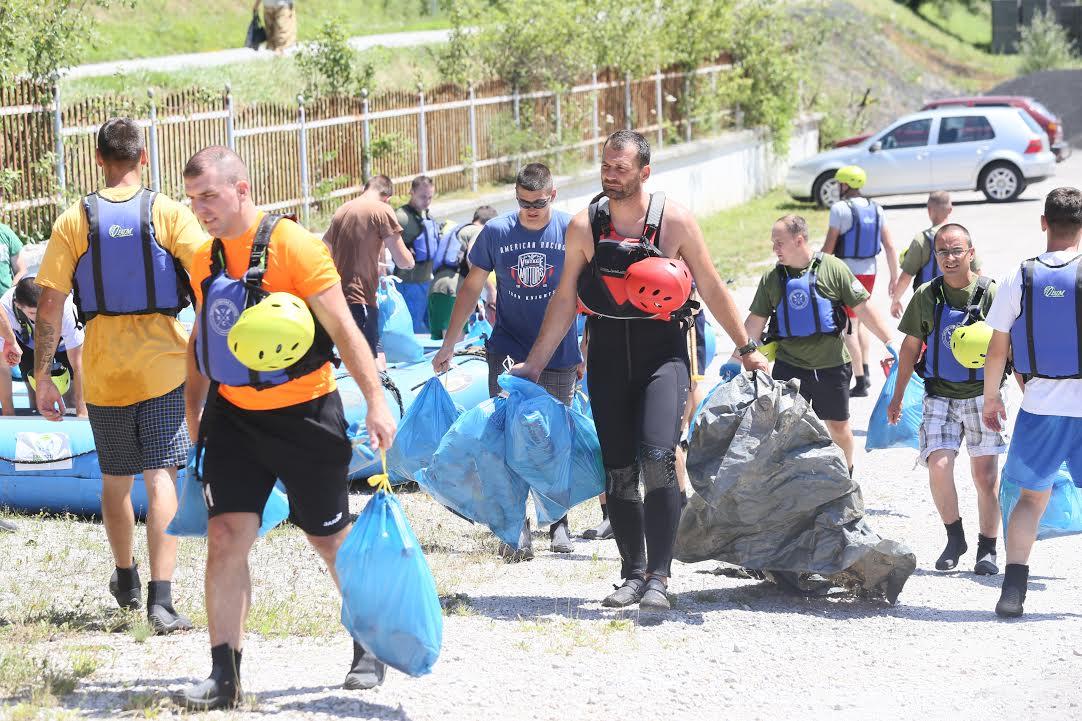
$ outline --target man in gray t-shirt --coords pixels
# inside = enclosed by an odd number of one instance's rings
[[[884,250],[890,275],[887,292],[890,297],[898,277],[898,261],[882,208],[875,202],[861,195],[860,189],[867,180],[863,170],[856,166],[846,166],[838,170],[836,177],[839,183],[840,200],[831,205],[828,230],[822,252],[832,253],[842,259],[868,292],[872,293],[876,278],[878,254]],[[852,327],[851,333],[845,333],[844,339],[852,359],[853,373],[856,383],[849,394],[855,397],[868,396],[868,357],[870,345],[870,337],[867,330],[847,307]],[[861,252],[851,252],[860,244],[859,237],[852,248],[845,242],[854,225],[854,211],[863,216],[863,211],[871,212],[869,208],[875,208],[875,224],[878,228],[881,248],[876,247],[871,255]]]

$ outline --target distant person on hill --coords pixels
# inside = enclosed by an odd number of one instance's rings
[[[279,53],[296,44],[297,36],[297,26],[293,0],[255,0],[253,7],[253,12],[257,13],[261,4],[263,8],[263,15],[267,38],[267,48]]]

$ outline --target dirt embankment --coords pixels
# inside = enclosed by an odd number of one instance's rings
[[[1072,145],[1082,144],[1082,70],[1047,70],[1012,79],[997,86],[990,90],[989,94],[1022,95],[1033,97],[1059,116],[1063,122],[1065,139]]]

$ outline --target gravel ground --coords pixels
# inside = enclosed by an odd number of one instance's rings
[[[894,607],[840,597],[809,599],[787,595],[769,583],[716,576],[714,563],[674,564],[675,611],[657,615],[605,610],[598,603],[618,574],[615,543],[578,541],[570,558],[541,552],[533,563],[505,565],[494,558],[494,541],[417,494],[402,497],[444,595],[465,594],[446,618],[443,654],[432,675],[416,680],[391,672],[385,685],[370,692],[345,692],[339,687],[350,659],[350,642],[337,622],[338,606],[327,575],[295,529],[280,529],[258,543],[251,563],[257,584],[244,665],[246,707],[207,718],[340,718],[413,719],[567,719],[625,717],[656,710],[671,718],[822,718],[856,715],[879,719],[1080,718],[1082,657],[1081,537],[1043,541],[1036,546],[1026,615],[1017,621],[999,622],[992,612],[1001,579],[971,575],[972,549],[956,573],[936,573],[931,564],[941,549],[943,533],[912,450],[857,452],[857,470],[871,523],[881,535],[908,543],[918,556],[918,568]],[[172,717],[168,693],[205,676],[209,667],[201,587],[202,541],[182,542],[177,604],[192,615],[198,630],[167,638],[146,637],[141,625],[114,615],[104,586],[110,570],[100,525],[74,519],[20,519],[21,532],[0,537],[0,695],[19,689],[0,711],[0,717]],[[1038,222],[1043,194],[1056,184],[1082,185],[1082,157],[1059,165],[1060,178],[1029,188],[1019,203],[987,205],[975,194],[958,195],[954,219],[970,226],[989,274],[998,275],[1044,246]],[[897,237],[905,237],[926,225],[922,197],[887,198],[890,225]],[[964,462],[958,472],[964,520],[975,548],[976,505]],[[44,667],[80,677],[71,693],[44,694]],[[861,437],[875,397],[853,401],[854,426]],[[594,525],[598,511],[588,503],[571,516],[574,529]],[[751,290],[737,293],[745,307]],[[874,302],[886,310],[881,289]]]

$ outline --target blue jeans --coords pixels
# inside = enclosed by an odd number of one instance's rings
[[[414,333],[428,333],[428,296],[431,281],[422,283],[402,282],[398,284],[398,288],[403,296],[412,319]]]

